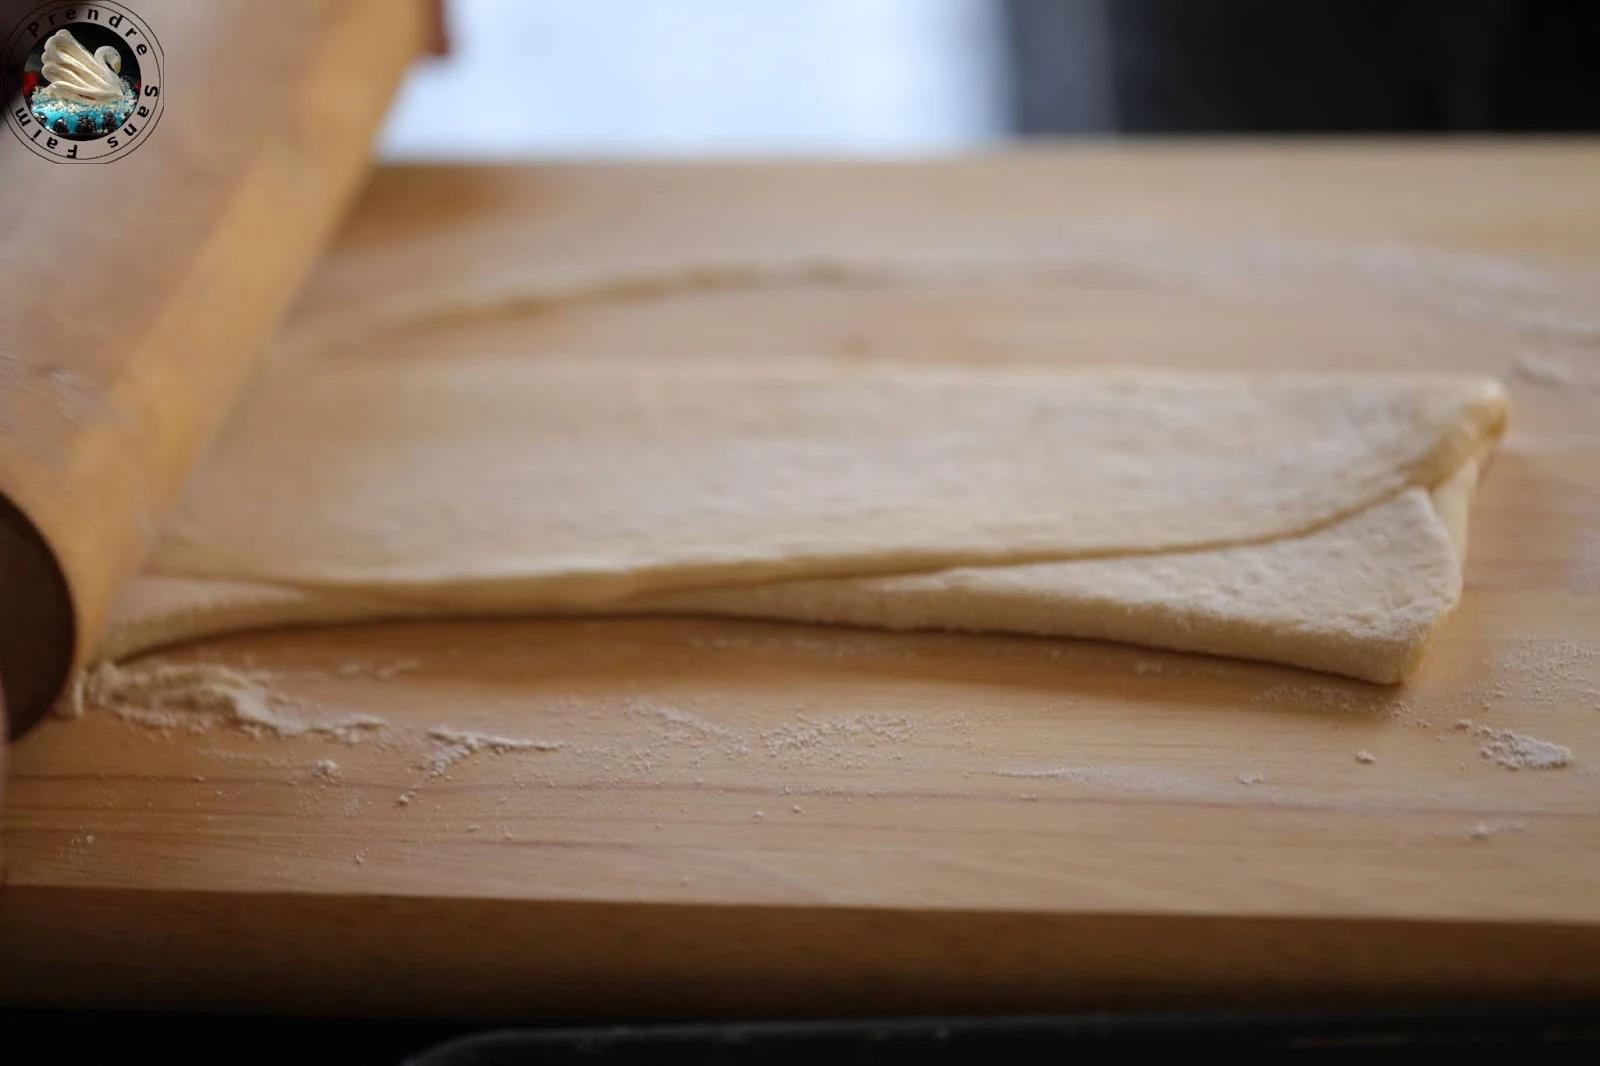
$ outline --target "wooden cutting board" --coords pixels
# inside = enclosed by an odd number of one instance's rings
[[[1082,642],[852,630],[698,619],[455,621],[251,635],[166,654],[256,670],[315,721],[381,717],[360,741],[155,728],[103,712],[44,724],[14,748],[4,824],[6,883],[0,890],[0,993],[8,1002],[282,1008],[572,1018],[1554,996],[1600,992],[1600,197],[1600,144],[1194,145],[1046,150],[936,165],[384,170],[309,289],[288,336],[460,277],[657,276],[664,265],[838,252],[915,262],[1035,224],[1072,253],[1019,269],[891,279],[724,280],[689,292],[658,286],[500,312],[471,327],[475,343],[582,354],[1139,364],[1221,368],[1451,369],[1501,374],[1513,392],[1513,427],[1474,504],[1466,599],[1414,683],[1394,691],[1283,668]],[[1559,769],[1508,768],[1508,731],[1567,751]],[[395,348],[447,357],[461,322],[407,328]]]

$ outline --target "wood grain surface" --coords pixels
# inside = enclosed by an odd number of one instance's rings
[[[257,671],[280,704],[313,724],[381,717],[360,743],[142,725],[106,711],[46,723],[14,748],[4,824],[6,883],[0,890],[0,995],[13,1002],[355,1010],[571,1018],[1568,996],[1600,992],[1600,199],[1600,144],[1580,143],[1146,146],[1047,150],[940,164],[387,170],[379,174],[284,334],[285,345],[330,335],[342,307],[368,315],[367,340],[403,358],[443,358],[464,346],[615,356],[1142,364],[1226,368],[1454,369],[1501,374],[1513,392],[1513,426],[1474,503],[1466,598],[1414,683],[1391,690],[1283,668],[1090,643],[663,618],[441,621],[239,636],[161,655]],[[672,285],[407,325],[403,318],[452,286],[647,275],[743,255],[928,261],[1032,228],[1070,253],[1027,269],[853,281],[848,278]],[[1557,769],[1506,768],[1489,728],[1565,746],[1571,761]],[[465,731],[521,743],[473,746]]]

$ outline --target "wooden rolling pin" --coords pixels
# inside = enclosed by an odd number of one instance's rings
[[[137,149],[103,164],[51,163],[5,132],[0,158],[5,220],[0,232],[0,530],[0,670],[14,736],[50,707],[73,666],[87,655],[120,582],[135,568],[197,455],[246,380],[248,369],[364,174],[371,140],[403,70],[424,45],[430,16],[422,0],[275,0],[271,3],[142,0],[130,6],[160,40],[165,114]]]

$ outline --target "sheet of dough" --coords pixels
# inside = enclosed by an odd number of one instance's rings
[[[1440,514],[1462,515],[1480,455],[1502,429],[1506,406],[1498,383],[1480,378],[1275,376],[637,365],[596,367],[522,359],[403,360],[319,358],[271,363],[190,487],[143,576],[127,590],[101,655],[122,656],[159,643],[243,627],[448,612],[687,611],[887,626],[990,629],[1106,638],[1295,663],[1381,681],[1402,677],[1460,595],[1460,555]]]

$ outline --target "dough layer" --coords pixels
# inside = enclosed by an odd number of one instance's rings
[[[1505,423],[1505,394],[1494,380],[1446,376],[1232,375],[700,365],[584,365],[527,359],[396,359],[319,357],[270,362],[190,486],[143,575],[127,588],[99,654],[114,659],[164,643],[243,628],[459,612],[702,612],[901,628],[979,629],[1100,638],[1285,662],[1385,682],[1405,676],[1460,595],[1465,507],[1479,462]]]

